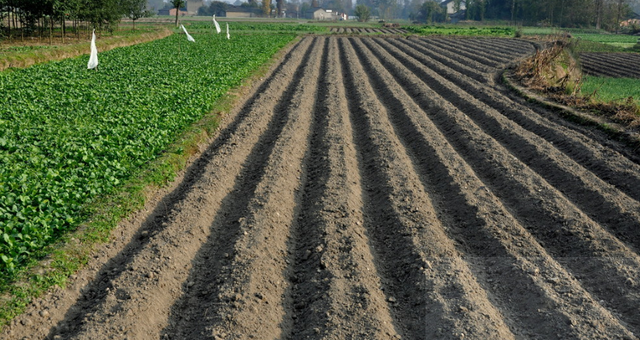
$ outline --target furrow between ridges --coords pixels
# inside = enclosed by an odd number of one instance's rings
[[[479,62],[489,66],[498,68],[505,64],[507,61],[502,58],[497,58],[494,56],[484,52],[477,50],[464,47],[460,42],[454,43],[448,41],[448,39],[438,38],[433,38],[429,39],[421,39],[424,41],[432,45],[435,45],[446,50],[449,50],[461,54]]]
[[[567,155],[576,162],[636,200],[640,202],[640,166],[622,155],[598,144],[588,137],[580,134],[575,131],[559,125],[541,116],[528,107],[517,103],[505,97],[502,93],[475,82],[464,75],[451,71],[447,71],[448,68],[443,65],[435,68],[440,74],[475,98],[490,106],[525,129],[548,141],[554,147]],[[419,55],[413,54],[419,60],[424,60]]]
[[[507,209],[519,222],[553,257],[573,274],[587,291],[624,321],[632,331],[637,331],[637,321],[634,315],[639,296],[637,287],[639,262],[638,255],[631,250],[580,211],[560,193],[514,157],[492,138],[488,136],[463,113],[455,108],[446,113],[429,116],[440,130],[445,132],[449,142],[473,169],[489,190],[499,197]],[[429,81],[425,83],[410,75],[414,80],[410,82],[401,78],[397,79],[409,93],[414,93],[414,97],[425,110],[432,105],[434,98],[443,98],[437,93],[424,87],[444,80]],[[449,105],[450,100],[458,100],[456,96],[450,97],[445,96],[439,105]],[[400,58],[403,67],[411,68],[406,59]],[[378,48],[381,54],[387,53],[389,46]],[[412,89],[422,82],[422,88]],[[572,295],[577,287],[568,290]],[[423,96],[426,91],[430,93],[427,97]]]
[[[463,111],[490,135],[504,146],[520,160],[559,190],[578,207],[593,219],[603,225],[615,235],[637,251],[640,247],[640,230],[635,226],[640,225],[640,203],[601,179],[596,175],[560,151],[551,143],[525,129],[503,116],[495,109],[463,92],[457,92],[456,84],[439,81],[436,76],[434,84],[439,84],[437,91],[450,98],[456,98],[455,105]],[[392,44],[404,50],[389,50],[393,53],[401,52],[426,66],[440,76],[453,72],[454,74],[445,78],[461,79],[464,75],[454,73],[455,71],[438,62],[424,58],[416,51],[409,50],[406,45]],[[427,69],[416,69],[417,72],[429,77]],[[512,132],[505,134],[506,129]]]
[[[299,169],[306,150],[306,142],[309,131],[311,102],[314,94],[312,81],[318,74],[322,37],[309,50],[308,58],[291,83],[288,90],[273,109],[276,113],[273,127],[254,149],[246,164],[247,171],[233,193],[227,198],[228,208],[221,211],[213,225],[226,230],[216,239],[211,239],[201,250],[195,267],[186,283],[181,300],[175,305],[170,326],[164,332],[172,338],[187,338],[192,339],[210,336],[226,338],[257,336],[263,339],[280,339],[287,329],[285,302],[287,268],[290,261],[287,246],[295,208],[296,192],[300,185]],[[203,318],[202,311],[208,311]]]
[[[466,262],[443,230],[429,196],[422,186],[409,157],[405,152],[401,142],[394,135],[394,128],[388,119],[389,109],[376,99],[372,80],[363,81],[371,71],[367,66],[372,60],[356,53],[359,39],[343,40],[347,74],[347,88],[351,89],[350,102],[356,139],[361,161],[361,171],[365,187],[366,221],[377,254],[376,258],[386,283],[385,292],[395,299],[394,312],[396,322],[406,329],[404,336],[411,338],[454,338],[459,337],[505,339],[513,337],[500,314],[487,299],[486,294],[476,281]]]
[[[499,48],[508,51],[514,56],[523,57],[521,56],[531,55],[535,53],[535,49],[534,45],[530,42],[511,38],[490,38],[481,40],[485,46],[491,46],[495,48]]]
[[[497,69],[486,66],[471,59],[458,55],[454,52],[434,46],[428,46],[420,41],[412,39],[397,39],[398,42],[411,46],[415,49],[428,56],[443,63],[447,63],[457,71],[465,74],[472,78],[484,83],[490,81],[492,74],[497,71]],[[451,63],[452,60],[458,61],[454,63]]]
[[[277,97],[285,92],[285,83],[272,81],[273,96],[264,96],[256,100],[253,106],[260,101],[262,110],[240,115],[244,117],[232,132],[226,142],[206,152],[209,160],[202,171],[185,183],[185,187],[180,188],[185,194],[177,193],[178,202],[164,202],[157,209],[163,210],[160,221],[148,221],[149,225],[142,225],[140,231],[117,257],[103,267],[97,277],[84,288],[83,294],[56,327],[51,330],[49,336],[60,335],[66,338],[93,339],[109,338],[118,334],[127,334],[132,337],[159,337],[161,328],[167,323],[171,306],[180,295],[184,281],[189,277],[193,259],[207,239],[215,236],[219,230],[212,230],[211,225],[224,201],[233,190],[234,183],[241,173],[243,166],[252,149],[268,129]],[[292,60],[273,77],[299,67],[303,61],[304,48],[293,53]],[[105,324],[109,326],[106,330],[102,328]]]
[[[293,324],[289,339],[341,339],[348,338],[381,339],[396,338],[398,334],[392,323],[384,296],[380,290],[380,280],[372,259],[367,235],[363,227],[362,202],[355,153],[353,149],[341,71],[338,66],[336,38],[328,38],[319,79],[317,98],[314,110],[313,134],[307,159],[305,186],[301,201],[292,250],[296,257],[292,270],[291,309]]]
[[[483,51],[486,50],[491,51],[487,54],[497,56],[506,60],[511,60],[519,58],[524,56],[533,52],[531,49],[525,49],[525,52],[513,50],[509,45],[501,44],[497,44],[496,41],[498,39],[478,38],[470,38],[465,41],[465,45],[469,47],[474,47]],[[504,38],[499,40],[505,40]]]
[[[379,88],[379,95],[395,108],[392,118],[399,136],[403,138],[435,205],[440,208],[439,216],[450,237],[454,239],[467,260],[473,263],[471,267],[482,281],[482,285],[505,318],[514,334],[546,335],[552,337],[558,334],[574,337],[580,334],[591,334],[595,329],[602,328],[614,335],[629,333],[583,289],[536,241],[509,212],[495,195],[491,192],[466,161],[451,144],[451,127],[442,128],[428,118],[445,115],[456,109],[429,89],[405,67],[375,46],[370,46],[372,53],[383,63],[377,70],[388,68],[390,73],[376,72],[387,79],[394,77],[402,83],[404,90],[384,87]],[[564,296],[557,286],[546,280],[550,277],[572,287],[574,296]],[[571,310],[576,305],[589,306],[596,316],[586,317]],[[416,89],[420,94],[405,93],[407,88]],[[552,310],[547,309],[549,304],[563,306]],[[375,81],[379,84],[390,84],[393,80]]]

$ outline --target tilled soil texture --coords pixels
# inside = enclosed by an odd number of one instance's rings
[[[346,37],[306,37],[293,47],[241,107],[227,118],[219,134],[173,192],[155,205],[145,221],[123,226],[121,240],[99,254],[113,254],[79,274],[72,287],[36,302],[2,334],[2,338],[98,339],[635,339],[640,330],[640,165],[622,148],[589,135],[588,131],[550,118],[539,109],[505,95],[492,81],[497,70],[535,51],[528,42],[510,39],[398,39]]]
[[[330,33],[351,34],[404,34],[408,32],[405,29],[397,28],[361,28],[339,27],[335,27],[330,29]]]
[[[581,53],[580,58],[583,72],[590,75],[619,78],[640,78],[640,54],[636,53]]]

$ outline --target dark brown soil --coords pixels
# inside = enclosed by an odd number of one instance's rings
[[[636,53],[582,53],[580,57],[582,68],[584,73],[597,76],[621,78],[623,77],[630,78],[640,78],[640,54]]]
[[[405,29],[397,28],[361,28],[339,27],[335,27],[330,29],[330,33],[349,34],[391,34],[395,35],[408,33]]]
[[[236,111],[227,116],[219,132],[177,184],[115,230],[112,243],[103,247],[67,289],[60,289],[35,302],[0,335],[4,339],[468,339],[636,339],[640,331],[640,168],[634,151],[549,116],[544,110],[511,97],[494,81],[496,72],[535,51],[531,44],[515,39],[374,38],[335,37],[307,37],[293,47]]]

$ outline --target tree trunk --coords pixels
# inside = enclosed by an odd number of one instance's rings
[[[615,31],[617,35],[618,31],[619,33],[620,21],[622,7],[624,0],[618,0],[618,6],[616,20],[616,27]]]
[[[7,14],[8,28],[8,35],[10,41],[11,39],[11,21],[11,10],[9,10]]]
[[[602,11],[602,0],[596,0],[596,28],[597,30],[601,29]]]

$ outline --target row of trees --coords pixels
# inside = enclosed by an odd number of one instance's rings
[[[275,16],[280,17],[285,13],[291,17],[303,17],[303,14],[312,8],[321,7],[334,10],[341,13],[349,13],[349,9],[353,8],[353,4],[352,0],[326,0],[322,1],[316,0],[307,1],[293,0],[288,1],[282,0],[261,0],[260,3],[256,0],[250,0],[241,4],[242,7],[249,7],[259,9],[264,16],[269,16],[275,13]],[[197,14],[201,16],[223,15],[227,8],[228,3],[221,1],[213,1],[199,9]]]
[[[146,10],[146,0],[0,0],[0,26],[7,36],[14,34],[19,30],[19,34],[29,36],[40,32],[40,36],[47,31],[51,35],[56,26],[61,28],[63,40],[68,30],[77,35],[83,29],[95,28],[99,30],[113,30],[123,17],[128,17],[135,21],[140,18],[152,14]],[[70,22],[71,26],[66,25]]]
[[[621,20],[628,18],[632,13],[629,5],[639,0],[465,0],[453,0],[454,8],[466,8],[464,19],[482,21],[487,20],[498,21],[506,21],[521,25],[542,25],[568,27],[591,27],[611,29],[615,29]],[[431,0],[358,0],[356,4],[368,7],[372,15],[383,19],[406,18],[426,22],[442,22],[448,19],[445,8],[441,5],[441,1]]]
[[[508,20],[514,23],[525,25],[541,24],[549,26],[574,27],[587,27],[604,28],[612,30],[617,28],[620,21],[629,17],[632,13],[630,6],[631,0],[467,0],[467,18],[475,20]]]
[[[482,21],[498,21],[509,22],[519,25],[534,25],[572,27],[588,27],[603,28],[614,30],[619,26],[619,22],[629,17],[632,12],[629,5],[640,0],[459,0],[452,0],[454,11],[467,8],[463,19]],[[355,11],[351,11],[353,4],[352,0],[311,0],[307,1],[293,0],[287,1],[277,0],[277,9],[280,14],[284,8],[289,13],[302,12],[312,7],[321,7],[333,9],[342,12],[354,13],[360,20],[374,16],[384,19],[391,19],[402,18],[424,22],[446,22],[449,18],[441,0],[357,0]],[[204,7],[201,14],[208,15],[224,12],[225,3],[215,1],[208,7]],[[251,0],[243,5],[263,8],[264,14],[269,13],[274,6],[270,3],[275,0],[263,0],[259,3],[255,0]]]

